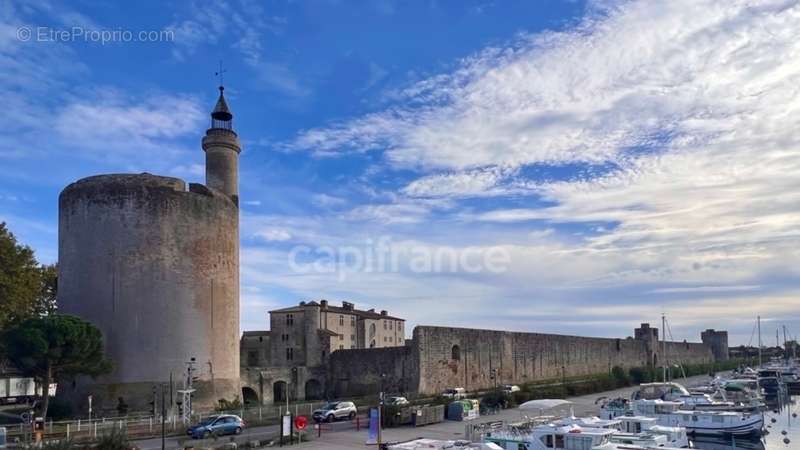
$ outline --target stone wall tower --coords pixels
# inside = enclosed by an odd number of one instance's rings
[[[238,205],[239,201],[238,176],[239,155],[241,151],[241,146],[237,135],[232,128],[232,122],[233,116],[224,97],[224,86],[219,87],[220,95],[211,116],[211,125],[202,141],[202,147],[206,154],[206,185],[211,188],[227,195],[233,199],[234,203]]]
[[[701,333],[702,342],[710,347],[716,361],[727,361],[729,357],[728,335],[727,331],[719,331],[712,329],[707,329]]]
[[[174,391],[183,388],[189,361],[194,363],[194,409],[210,409],[221,399],[232,399],[241,395],[239,348],[239,277],[238,138],[232,128],[232,116],[221,91],[212,116],[212,125],[202,142],[207,155],[208,186],[185,182],[179,179],[148,174],[108,174],[85,178],[68,185],[59,195],[59,282],[58,301],[60,312],[78,316],[94,324],[102,331],[106,353],[115,365],[113,371],[96,379],[85,378],[59,385],[59,396],[71,400],[77,410],[85,411],[87,395],[93,395],[95,411],[113,411],[121,399],[134,411],[147,411],[154,387],[172,381]]]

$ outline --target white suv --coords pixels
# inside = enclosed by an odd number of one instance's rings
[[[317,422],[324,422],[322,421],[331,422],[341,419],[346,419],[353,420],[357,414],[357,409],[353,402],[331,402],[314,411],[312,415],[313,419]]]
[[[465,399],[467,397],[465,389],[460,387],[450,388],[445,390],[442,394],[442,396],[447,398],[451,398],[455,400],[461,399]]]

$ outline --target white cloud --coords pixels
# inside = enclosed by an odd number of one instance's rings
[[[153,140],[173,139],[192,132],[198,133],[206,113],[196,101],[192,99],[173,95],[148,95],[141,99],[126,99],[112,93],[90,100],[74,102],[61,109],[55,122],[56,130],[66,138],[79,139],[84,142],[106,144],[115,140],[136,143],[146,142],[151,144]]]
[[[432,175],[420,178],[407,185],[401,192],[412,197],[466,197],[496,195],[508,194],[509,190],[500,186],[501,183],[512,175],[513,171],[503,169],[496,167],[486,167],[488,168],[477,169],[461,172],[451,172]]]
[[[280,228],[268,228],[260,230],[256,233],[256,236],[266,241],[287,241],[292,239],[292,235],[288,230]]]
[[[419,171],[420,177],[405,186],[391,204],[365,205],[352,214],[366,219],[433,227],[432,208],[409,202],[414,199],[529,195],[530,202],[518,201],[507,207],[437,209],[445,214],[439,223],[448,228],[454,219],[465,221],[467,229],[452,229],[451,236],[489,236],[508,244],[514,263],[511,273],[486,283],[509,286],[508,296],[534,295],[520,284],[529,281],[545,289],[575,289],[574,298],[617,287],[633,299],[646,292],[659,298],[680,293],[698,301],[715,290],[746,297],[755,306],[738,314],[750,314],[770,299],[762,291],[780,291],[782,309],[791,304],[800,265],[800,144],[796,131],[800,126],[800,43],[800,4],[784,0],[742,1],[687,0],[666,2],[625,1],[594,4],[584,22],[565,31],[523,35],[506,47],[488,48],[464,60],[454,71],[429,78],[402,91],[392,108],[302,132],[285,147],[327,155],[348,152],[378,151],[390,165]],[[572,237],[557,231],[534,243],[524,241],[525,234],[540,223],[579,226]],[[566,177],[547,172],[589,166]],[[525,169],[536,166],[543,175],[529,178]],[[740,286],[761,286],[750,291]]]

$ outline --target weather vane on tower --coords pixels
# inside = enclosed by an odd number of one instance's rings
[[[223,74],[228,70],[224,69],[223,68],[223,64],[221,59],[219,62],[219,69],[215,74],[219,79],[220,90],[224,90]]]

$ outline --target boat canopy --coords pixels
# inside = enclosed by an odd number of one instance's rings
[[[566,400],[560,399],[541,399],[539,400],[534,400],[528,401],[520,405],[517,409],[529,411],[532,410],[538,411],[541,410],[546,410],[566,405],[572,405],[572,402]]]

